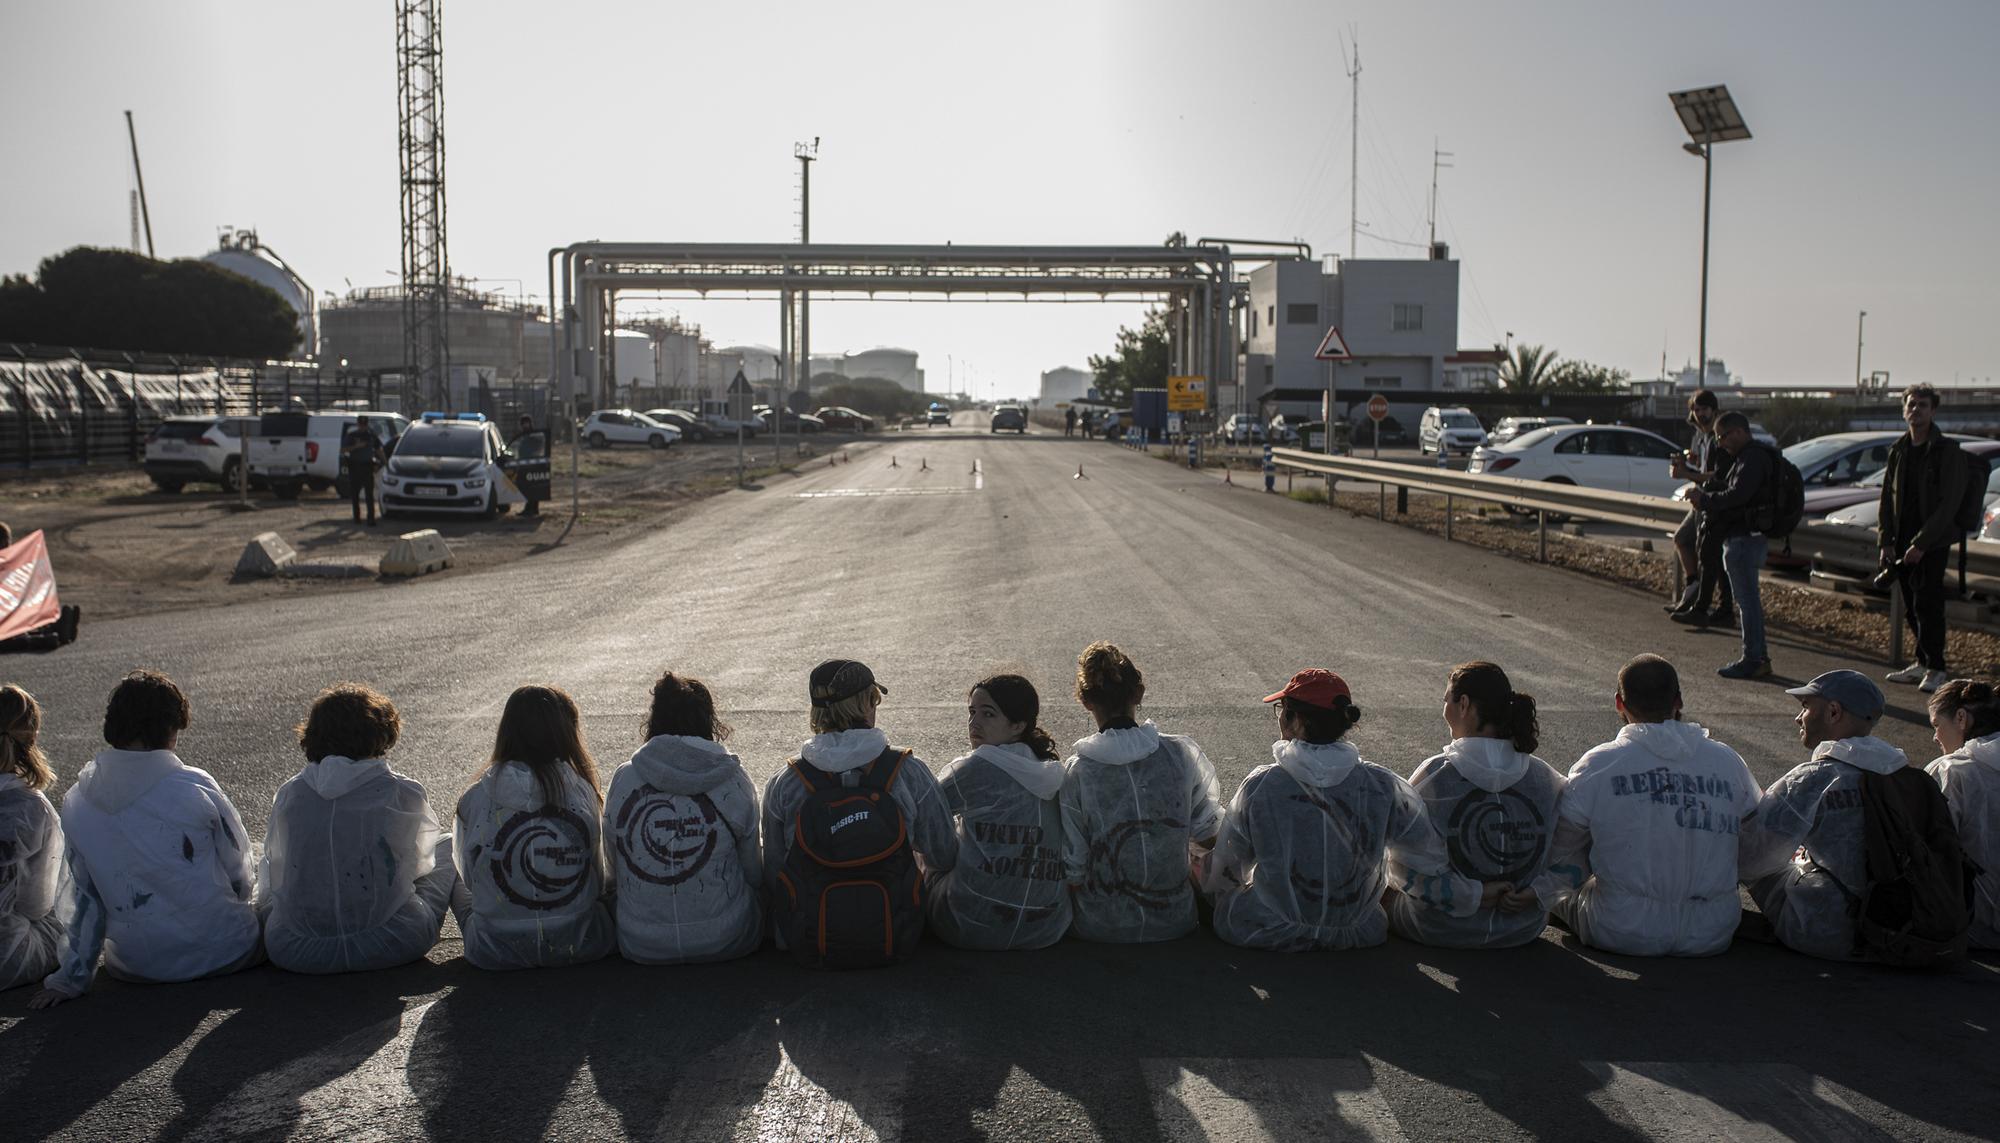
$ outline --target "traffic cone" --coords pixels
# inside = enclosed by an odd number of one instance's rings
[[[899,467],[896,456],[892,454],[891,468],[895,468]]]
[[[1231,471],[1228,466],[1225,465],[1225,484],[1228,485],[1233,486],[1233,481],[1231,477]]]
[[[920,471],[930,471],[928,467],[927,456],[921,459]]]
[[[1079,462],[1078,470],[1072,479],[1088,479],[1084,472],[1083,464]]]

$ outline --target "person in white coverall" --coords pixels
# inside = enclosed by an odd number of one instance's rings
[[[1801,703],[1795,720],[1802,743],[1812,751],[1811,758],[1768,787],[1758,806],[1755,820],[1741,838],[1740,875],[1780,943],[1799,952],[1828,959],[1855,959],[1857,931],[1852,905],[1867,886],[1861,785],[1864,772],[1890,774],[1909,765],[1904,752],[1870,733],[1884,708],[1883,694],[1873,681],[1858,672],[1842,670],[1824,673],[1804,686],[1785,691]]]
[[[1928,707],[1936,744],[1945,752],[1925,769],[1943,791],[1968,859],[1981,869],[1974,880],[1974,898],[1969,943],[1972,948],[2000,949],[2000,693],[1989,683],[1964,679],[1947,682],[1933,694]]]
[[[616,885],[617,944],[625,959],[639,963],[670,964],[732,959],[755,951],[763,941],[766,923],[756,792],[739,758],[722,744],[732,731],[719,717],[711,690],[699,679],[667,672],[654,685],[646,728],[647,740],[614,774],[604,812],[606,864]]]
[[[1059,794],[1065,876],[1073,894],[1073,931],[1082,939],[1126,943],[1171,940],[1191,933],[1198,924],[1193,863],[1208,854],[1221,823],[1218,784],[1213,767],[1197,745],[1188,737],[1162,734],[1153,722],[1138,723],[1135,715],[1146,691],[1140,670],[1116,646],[1099,641],[1079,656],[1076,686],[1079,701],[1097,722],[1099,732],[1075,742]]]
[[[1402,892],[1391,896],[1389,918],[1394,933],[1406,939],[1446,947],[1511,947],[1535,940],[1546,926],[1547,912],[1533,895],[1511,892],[1530,887],[1549,863],[1564,778],[1534,753],[1540,734],[1535,699],[1514,689],[1502,668],[1490,662],[1469,662],[1453,669],[1444,696],[1443,718],[1453,737],[1441,753],[1420,764],[1410,780],[1445,844],[1453,872],[1486,886],[1480,909],[1466,917],[1432,907]],[[1499,885],[1511,898],[1490,891]]]
[[[487,769],[457,801],[453,831],[453,857],[459,880],[451,902],[462,933],[465,958],[476,967],[494,970],[572,965],[600,959],[614,947],[599,840],[603,808],[594,761],[584,740],[578,708],[569,695],[554,686],[530,685],[515,689],[503,709]]]
[[[121,680],[110,696],[104,719],[104,737],[109,746],[86,765],[64,799],[62,817],[70,892],[60,962],[29,1004],[38,1009],[83,995],[94,979],[101,952],[106,970],[118,979],[145,982],[183,981],[233,972],[259,962],[262,956],[249,842],[238,812],[207,772],[184,765],[175,752],[179,734],[191,724],[188,700],[167,675],[137,670]]]
[[[64,858],[64,839],[60,819],[43,792],[55,775],[37,742],[41,719],[41,709],[30,693],[15,685],[0,685],[0,991],[40,980],[55,968],[65,919],[57,906]]]
[[[957,825],[960,858],[953,871],[940,875],[930,888],[928,916],[933,933],[954,946],[981,950],[1038,949],[1058,942],[1070,927],[1072,911],[1061,855],[1062,829],[1057,797],[1065,774],[1052,738],[1038,725],[1039,695],[1023,676],[1003,673],[980,680],[968,694],[968,739],[973,752],[954,760],[941,773],[938,784]]]
[[[421,783],[392,770],[384,758],[400,736],[400,716],[388,698],[364,686],[345,682],[320,693],[298,734],[307,765],[277,791],[267,831],[257,895],[258,913],[265,918],[265,944],[272,963],[289,971],[318,974],[386,969],[422,958],[436,942],[457,881],[449,835],[442,831]]]
[[[1570,771],[1560,802],[1558,825],[1549,866],[1528,888],[1509,895],[1502,903],[1525,904],[1529,895],[1591,947],[1633,955],[1707,956],[1725,951],[1731,942],[1741,914],[1737,890],[1737,848],[1743,823],[1755,810],[1760,790],[1742,758],[1695,723],[1684,721],[1677,671],[1658,655],[1640,655],[1620,670],[1615,705],[1625,724],[1615,739],[1586,752]]]
[[[1315,668],[1297,672],[1282,690],[1263,699],[1278,712],[1280,738],[1272,747],[1273,762],[1251,772],[1225,813],[1205,879],[1217,935],[1231,944],[1282,951],[1359,948],[1381,944],[1387,938],[1384,889],[1391,886],[1441,913],[1465,918],[1481,905],[1482,885],[1453,873],[1445,848],[1414,789],[1392,771],[1362,759],[1358,749],[1341,739],[1362,717],[1346,683],[1334,672]]]

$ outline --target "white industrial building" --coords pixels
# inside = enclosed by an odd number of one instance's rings
[[[1045,407],[1056,404],[1084,400],[1095,383],[1095,374],[1089,370],[1066,366],[1060,366],[1042,372],[1040,376],[1039,404]]]

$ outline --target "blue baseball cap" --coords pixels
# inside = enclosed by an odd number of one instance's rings
[[[1883,693],[1873,680],[1856,671],[1843,669],[1822,673],[1803,686],[1786,690],[1786,694],[1796,697],[1821,697],[1840,704],[1845,710],[1860,717],[1871,719],[1880,716],[1886,703]]]

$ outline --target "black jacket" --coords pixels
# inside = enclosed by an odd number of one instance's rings
[[[1724,538],[1746,536],[1758,530],[1754,518],[1758,509],[1770,503],[1774,490],[1774,466],[1772,449],[1757,442],[1749,442],[1728,467],[1723,487],[1703,499],[1701,509]]]
[[[1907,432],[1892,445],[1879,506],[1878,537],[1884,549],[1908,543],[1928,551],[1955,543],[1961,535],[1954,522],[1964,491],[1968,468],[1960,444],[1933,427],[1931,441],[1921,458],[1921,472],[1913,462],[1911,442]],[[1903,491],[1915,480],[1920,520],[1899,520]]]

